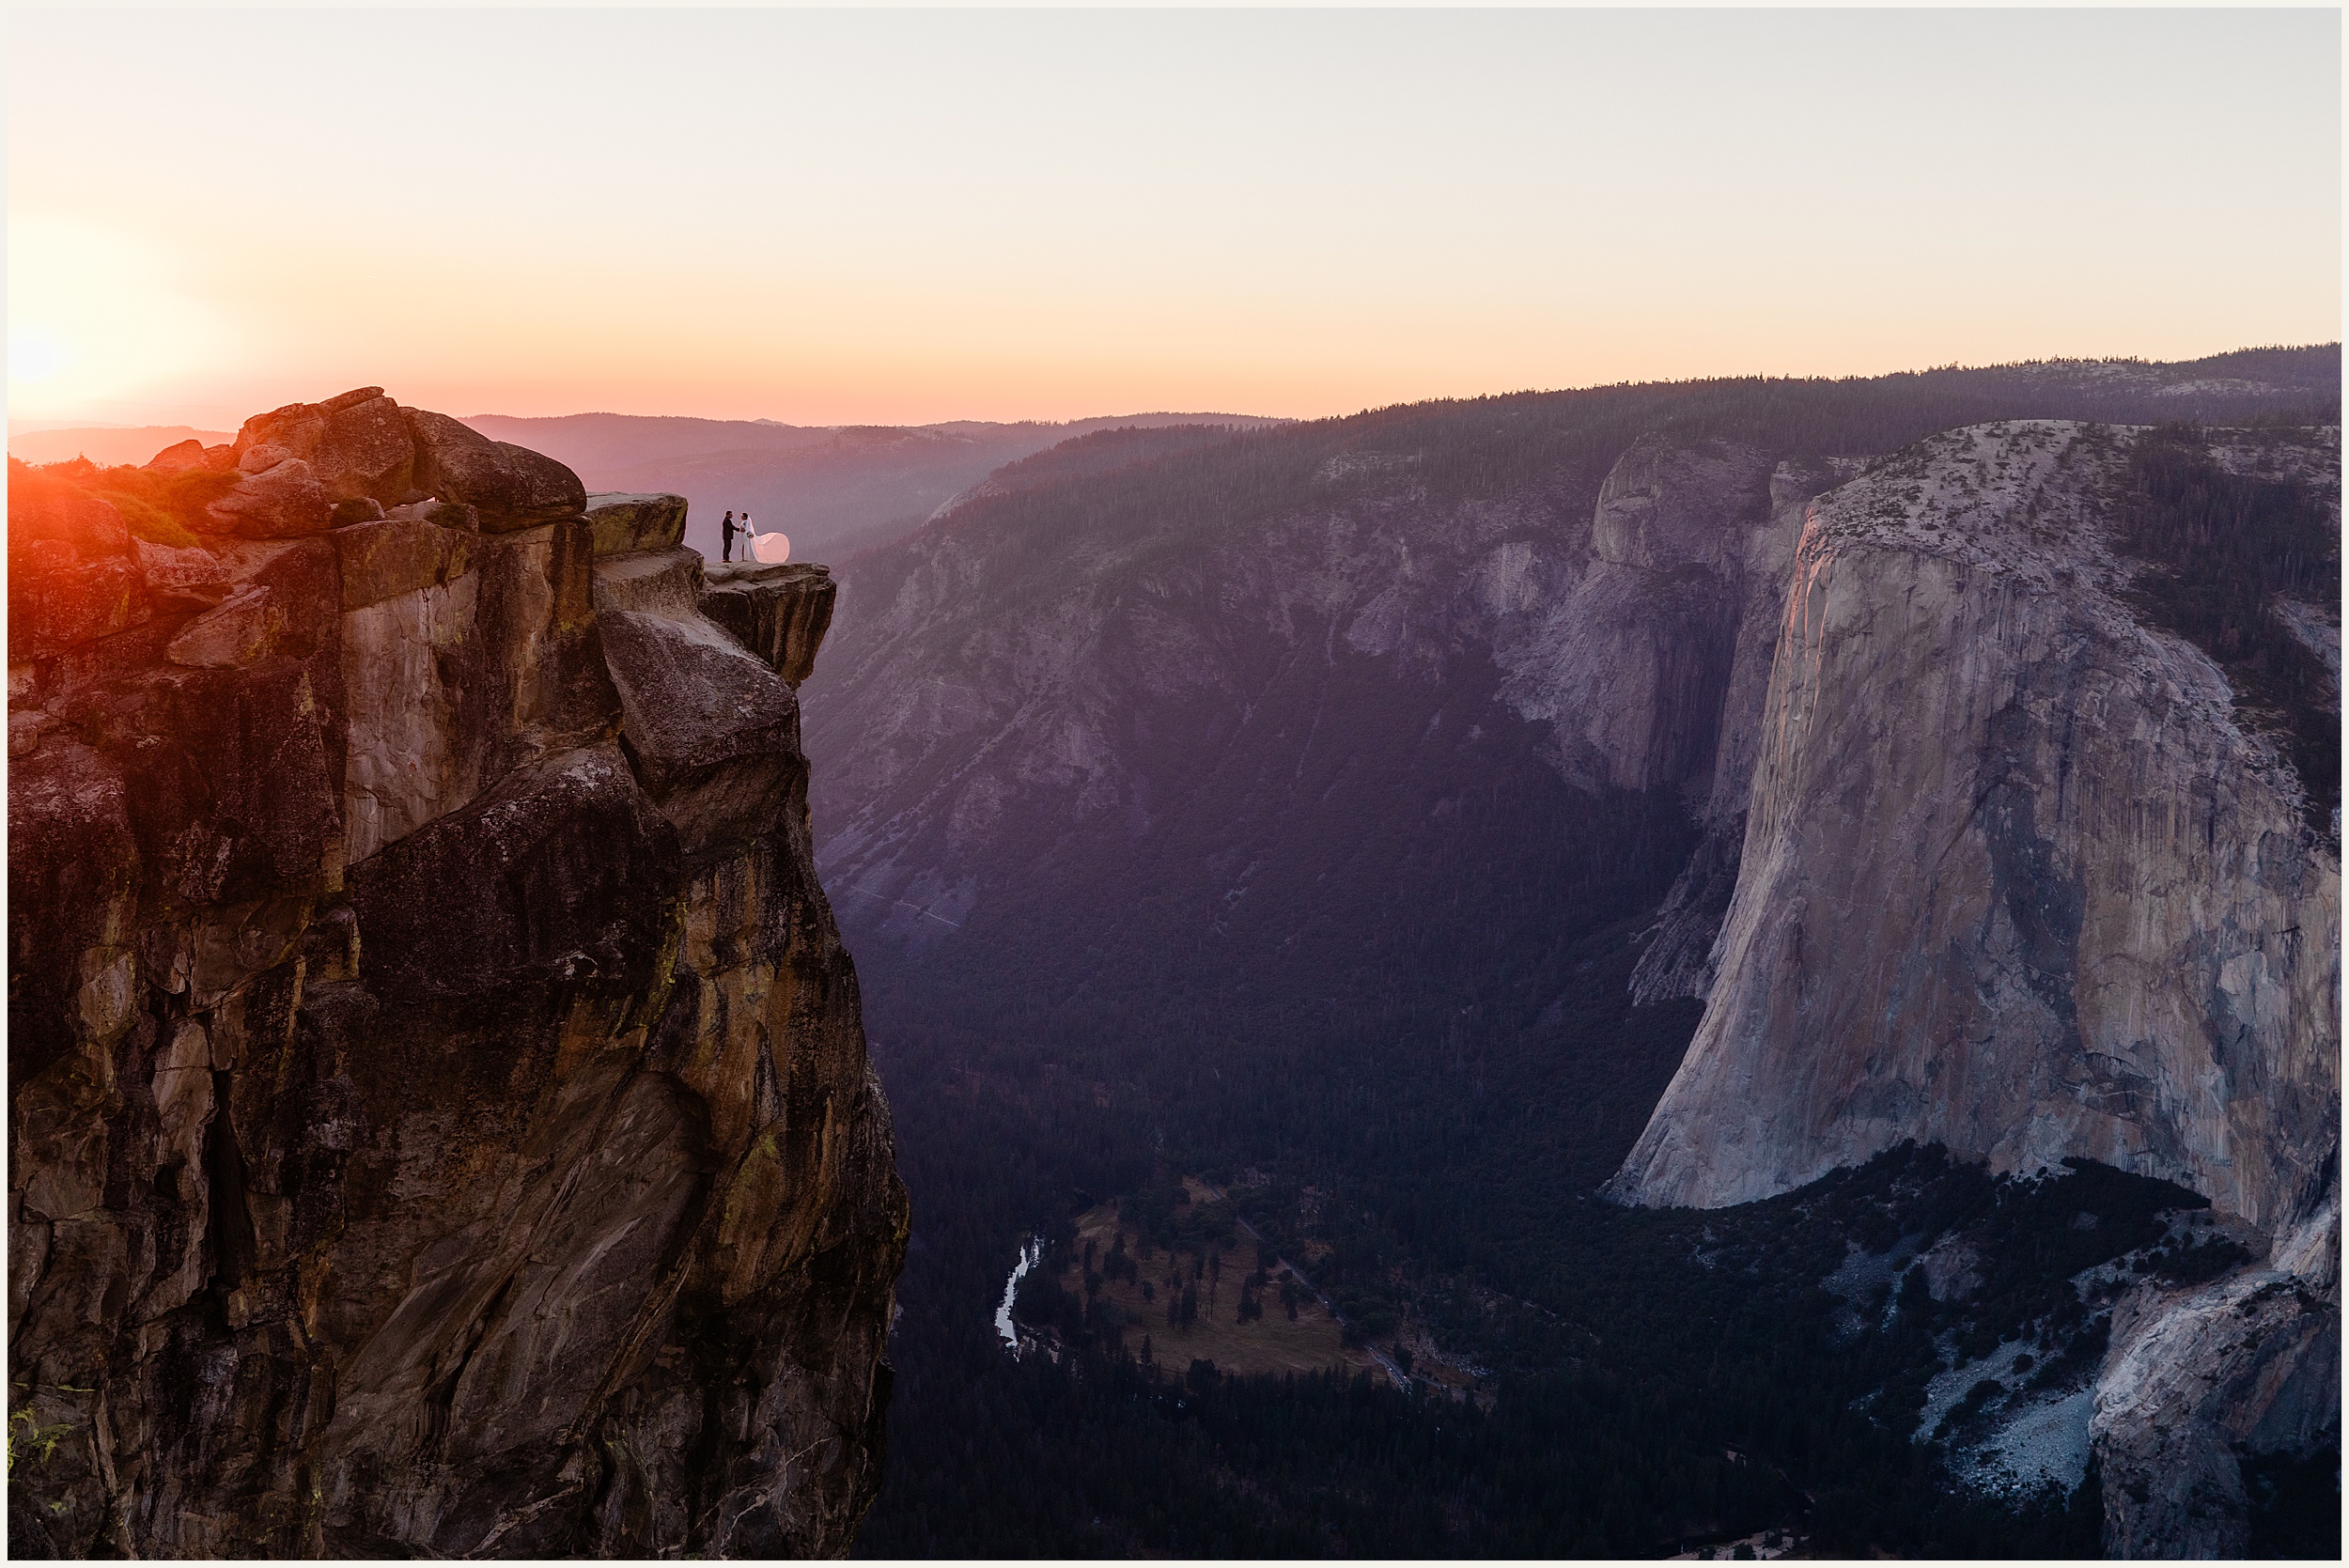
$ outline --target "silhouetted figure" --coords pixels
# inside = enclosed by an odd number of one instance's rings
[[[722,520],[722,562],[731,562],[731,551],[737,530],[733,513],[728,509]]]

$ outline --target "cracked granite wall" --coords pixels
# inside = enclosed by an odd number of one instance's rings
[[[878,1484],[890,1298],[907,1232],[884,1100],[866,1063],[856,986],[811,860],[796,696],[831,612],[821,569],[708,573],[683,549],[677,497],[588,496],[562,465],[364,390],[250,420],[232,447],[165,452],[156,465],[235,476],[185,548],[133,538],[117,508],[68,486],[12,472],[10,550],[10,1189],[11,1548],[79,1555],[841,1555]]]

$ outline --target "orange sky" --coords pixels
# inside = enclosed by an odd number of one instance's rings
[[[10,418],[227,426],[251,411],[365,382],[455,412],[668,411],[817,423],[1049,417],[1175,408],[1311,415],[1434,396],[1723,373],[1851,373],[2066,354],[2171,357],[2340,336],[2340,27],[2338,12],[466,12],[29,13],[10,12]]]

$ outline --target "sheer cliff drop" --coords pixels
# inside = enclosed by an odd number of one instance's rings
[[[589,496],[564,466],[366,389],[249,420],[232,446],[171,457],[172,489],[120,471],[10,474],[10,1371],[18,1445],[9,1505],[16,1546],[102,1555],[838,1555],[878,1486],[886,1324],[907,1231],[885,1102],[866,1063],[855,977],[811,862],[797,695],[831,613],[832,584],[820,567],[704,574],[675,496]]]
[[[2265,1258],[2195,1290],[2148,1285],[2120,1308],[2094,1400],[2110,1548],[2131,1554],[2241,1555],[2246,1544],[2241,1453],[2296,1452],[2339,1437],[2340,874],[2336,799],[2298,773],[2282,718],[2155,613],[2164,567],[2132,556],[2123,523],[2137,459],[2155,434],[2048,420],[1952,430],[1893,457],[1809,507],[1759,717],[1736,888],[1711,950],[1707,1008],[1682,1065],[1613,1186],[1633,1202],[1719,1207],[1782,1192],[1911,1139],[2013,1172],[2082,1157],[2186,1186],[2270,1239]],[[2338,577],[2338,428],[2197,433],[2198,461],[2307,510],[2318,529],[2304,550]],[[2336,683],[2338,631],[2326,613],[2279,595],[2252,611],[2330,636]]]

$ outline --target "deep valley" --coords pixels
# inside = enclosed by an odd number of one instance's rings
[[[808,699],[818,860],[856,952],[917,1216],[902,1296],[890,1478],[859,1545],[873,1555],[1041,1552],[1659,1554],[1772,1529],[1819,1549],[1979,1556],[2252,1550],[2327,1535],[2337,1348],[2338,782],[2311,761],[2337,747],[2338,354],[2306,349],[2177,366],[2053,365],[1849,382],[1706,382],[1418,406],[1267,432],[972,498],[904,542],[843,561],[840,625]],[[1101,1215],[1192,1174],[1219,1185],[1312,1268],[1359,1343],[1469,1368],[1472,1400],[1371,1367],[1268,1380],[1184,1354],[1100,1273]],[[988,1331],[995,1297],[1029,1234],[1055,1239],[1020,1308],[1069,1353],[1014,1361]],[[2217,1391],[2191,1414],[2123,1373],[2147,1343],[2210,1357]],[[2203,1313],[2257,1296],[2263,1327],[2241,1348],[2188,1350]],[[2030,1205],[2128,1216],[2046,1253]],[[2154,835],[2191,831],[2210,857],[2164,869]],[[2244,1063],[2208,1094],[2196,1051]],[[1258,1265],[1245,1236],[1223,1260],[1225,1286]],[[2212,600],[2166,598],[2170,581],[2220,582]],[[2201,1447],[2146,1451],[2147,1421]],[[2177,980],[2127,979],[2157,951]],[[2173,877],[2210,894],[2148,903]]]

